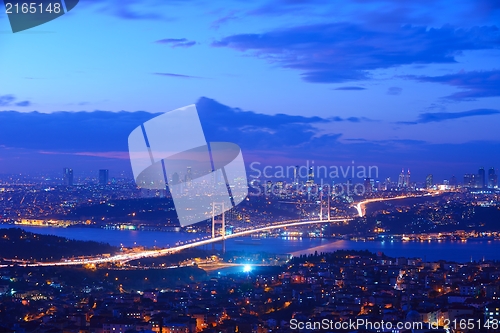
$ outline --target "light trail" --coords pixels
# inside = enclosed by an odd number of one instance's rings
[[[366,210],[365,206],[370,203],[377,202],[395,200],[412,198],[416,198],[420,197],[429,196],[435,195],[437,193],[425,193],[427,194],[417,195],[411,195],[413,196],[404,195],[395,197],[387,198],[377,198],[369,199],[362,201],[358,203],[354,206],[358,212],[358,216],[361,217],[365,216],[366,212]]]
[[[103,257],[87,259],[81,259],[63,260],[56,262],[21,263],[17,260],[10,260],[26,267],[66,266],[97,264],[120,262],[120,263],[147,258],[159,257],[178,252],[187,249],[215,243],[224,240],[248,235],[259,232],[282,228],[321,223],[331,223],[349,221],[353,219],[348,217],[337,217],[332,219],[319,220],[297,220],[281,222],[253,229],[244,230],[228,235],[190,242],[186,244],[181,245],[164,249],[154,250],[147,250],[139,252],[114,255],[105,258]],[[363,217],[366,211],[365,204],[376,202],[409,198],[413,198],[433,195],[433,193],[425,193],[427,194],[407,196],[406,195],[388,198],[380,198],[368,199],[360,202],[355,205],[359,217]],[[9,267],[13,265],[0,265],[0,268]]]
[[[229,235],[221,236],[216,237],[189,243],[165,249],[153,250],[148,250],[140,252],[114,255],[106,258],[62,260],[57,262],[47,262],[29,263],[17,264],[27,267],[67,266],[101,264],[105,263],[120,262],[122,263],[145,258],[149,258],[160,257],[187,249],[210,244],[227,239],[239,237],[268,230],[312,224],[325,223],[333,223],[353,220],[351,218],[334,218],[336,219],[324,220],[309,220],[303,221],[297,220],[292,222],[288,221],[262,227],[240,231]],[[12,265],[0,265],[0,268],[8,267]]]

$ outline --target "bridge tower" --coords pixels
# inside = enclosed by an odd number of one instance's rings
[[[332,220],[331,219],[330,204],[330,192],[328,195],[328,213],[327,211],[328,221]]]
[[[218,203],[213,201],[212,206],[212,238],[215,238],[215,225],[217,224],[221,224],[221,228],[222,246],[222,252],[225,253],[225,240],[226,236],[225,229],[225,214],[224,203],[222,202]],[[220,205],[222,213],[222,217],[221,221],[216,221],[215,216],[216,216],[215,211],[215,207]]]
[[[321,188],[320,195],[320,221],[324,220],[323,219],[323,200],[322,202],[323,192]]]
[[[323,190],[321,190],[320,193],[320,207],[319,220],[322,221],[323,221]],[[327,196],[327,220],[329,221],[331,220],[330,203],[330,194],[328,191]]]
[[[225,238],[225,220],[224,203],[215,203],[215,201],[212,205],[212,238],[215,238],[215,224],[221,224],[221,235],[224,240]],[[222,215],[222,219],[220,222],[215,220],[215,206],[218,205],[221,207]]]

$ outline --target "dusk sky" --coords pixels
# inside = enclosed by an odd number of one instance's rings
[[[499,0],[439,1],[359,0],[355,1],[301,0],[258,1],[80,0],[79,5],[66,15],[33,29],[13,34],[3,10],[0,19],[0,173],[31,172],[59,172],[68,165],[77,171],[110,168],[112,173],[130,172],[127,150],[127,138],[130,131],[156,114],[196,103],[208,141],[231,141],[240,145],[246,162],[294,165],[310,160],[326,165],[358,164],[379,166],[381,179],[390,176],[394,179],[402,167],[411,169],[417,181],[432,172],[438,181],[455,174],[460,181],[464,172],[477,172],[479,166],[500,168],[500,4]]]

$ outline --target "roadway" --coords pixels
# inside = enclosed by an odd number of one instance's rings
[[[282,228],[321,223],[329,223],[342,222],[352,220],[352,218],[333,218],[335,219],[302,220],[286,221],[273,224],[262,227],[243,230],[228,235],[199,240],[168,248],[155,250],[147,250],[138,252],[119,254],[107,257],[92,258],[84,259],[65,259],[55,262],[17,263],[20,265],[27,267],[65,266],[101,264],[118,262],[123,263],[130,261],[146,258],[150,258],[159,257],[178,252],[187,249],[215,243],[227,239],[239,237],[270,230]],[[0,265],[0,268],[11,266],[9,265]]]
[[[395,197],[385,198],[379,198],[367,199],[358,203],[354,206],[356,208],[359,217],[362,217],[366,215],[366,205],[370,203],[385,201],[396,200],[402,199],[415,198],[427,196],[431,196],[436,194],[438,193],[424,193],[426,194],[418,195],[410,195],[412,196],[404,195]]]
[[[23,266],[30,267],[59,266],[90,265],[95,264],[114,263],[118,262],[123,263],[139,259],[159,257],[178,252],[187,249],[215,243],[227,239],[239,237],[270,230],[282,228],[321,223],[331,223],[349,221],[353,219],[348,217],[336,217],[331,219],[301,220],[285,221],[271,224],[262,227],[245,229],[228,235],[186,242],[183,244],[172,247],[161,249],[119,254],[107,257],[103,257],[82,259],[65,259],[55,262],[21,262],[12,260],[12,262]],[[383,201],[394,200],[432,195],[432,193],[425,193],[427,194],[416,196],[408,196],[406,195],[388,198],[377,198],[364,200],[354,205],[359,217],[363,217],[366,212],[366,205],[370,203]],[[11,266],[9,265],[0,265],[0,268]]]

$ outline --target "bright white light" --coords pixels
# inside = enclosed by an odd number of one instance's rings
[[[250,272],[252,268],[250,265],[246,265],[243,267],[243,271],[246,273]]]

